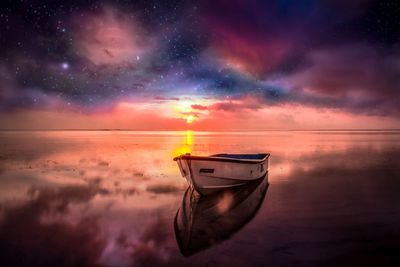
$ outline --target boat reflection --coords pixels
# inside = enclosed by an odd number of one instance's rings
[[[229,238],[249,222],[257,213],[262,204],[266,194],[268,186],[268,178],[263,178],[232,190],[227,190],[211,196],[201,196],[189,187],[184,194],[181,207],[177,211],[174,222],[175,233],[177,242],[182,255],[189,256],[207,248]]]

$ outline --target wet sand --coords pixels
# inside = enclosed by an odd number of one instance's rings
[[[400,259],[400,132],[370,131],[228,133],[96,131],[36,131],[32,132],[0,132],[0,266],[189,266],[345,266],[399,266]],[[186,152],[203,155],[219,153],[246,153],[271,152],[268,191],[255,188],[223,195],[212,200],[192,200],[185,198],[186,184],[172,158]],[[190,256],[184,256],[176,240],[176,228],[174,222],[178,210],[183,210],[185,201],[202,212],[187,211],[184,215],[191,216],[201,227],[201,222],[206,222],[216,229],[222,224],[233,231],[221,234],[196,232],[187,224],[181,233],[207,239],[187,244],[193,246],[202,243],[201,249],[192,246]]]

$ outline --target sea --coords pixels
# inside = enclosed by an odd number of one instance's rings
[[[400,131],[393,130],[224,132],[170,131],[151,132],[114,130],[92,131],[0,131],[0,266],[247,266],[400,266]],[[201,196],[189,188],[173,158],[186,153],[205,156],[218,153],[270,153],[268,175],[264,180],[230,191],[223,191],[210,196]]]

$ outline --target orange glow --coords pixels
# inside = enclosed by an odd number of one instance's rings
[[[187,130],[185,133],[184,138],[185,138],[183,142],[178,145],[172,152],[172,157],[175,157],[184,154],[188,153],[192,153],[193,136],[193,132],[191,130]]]
[[[347,113],[332,109],[315,108],[289,104],[285,105],[265,106],[249,98],[239,100],[219,101],[215,99],[194,99],[184,98],[178,101],[150,102],[146,100],[134,102],[121,102],[112,110],[88,113],[71,110],[50,111],[46,110],[23,110],[16,112],[0,114],[0,129],[118,129],[141,130],[187,130],[190,123],[190,130],[215,131],[240,131],[263,130],[283,130],[294,129],[298,130],[313,129],[337,129],[400,128],[400,120],[396,118]],[[193,108],[194,105],[205,107],[204,109]]]

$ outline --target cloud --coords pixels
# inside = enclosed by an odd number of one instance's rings
[[[188,112],[181,112],[179,113],[185,116],[191,116],[196,117],[196,118],[200,116],[201,113],[197,112],[190,111]]]
[[[249,97],[245,97],[245,98],[238,100],[223,101],[213,104],[208,107],[209,110],[218,111],[218,110],[231,112],[235,112],[249,110],[258,110],[264,107],[264,104],[259,101],[255,98]]]
[[[198,104],[192,104],[191,107],[193,109],[203,111],[209,109],[207,108],[209,107]]]
[[[171,100],[178,101],[181,99],[178,97],[167,97],[157,96],[153,98],[156,100],[169,101]]]
[[[79,53],[83,56],[87,58],[96,65],[107,64],[116,64],[126,62],[139,61],[141,55],[147,51],[153,46],[151,38],[148,34],[144,33],[143,29],[133,17],[122,11],[109,7],[105,7],[99,12],[93,14],[89,14],[83,19],[76,18],[79,25],[75,25],[77,42],[76,43]]]
[[[318,105],[318,99],[326,106],[344,109],[350,112],[359,112],[367,114],[390,115],[400,114],[400,99],[398,98],[400,85],[400,50],[395,49],[389,54],[373,47],[360,44],[351,44],[318,49],[308,54],[307,59],[309,66],[290,75],[286,79],[285,83],[294,88],[294,94],[298,95],[292,100],[309,105]]]

